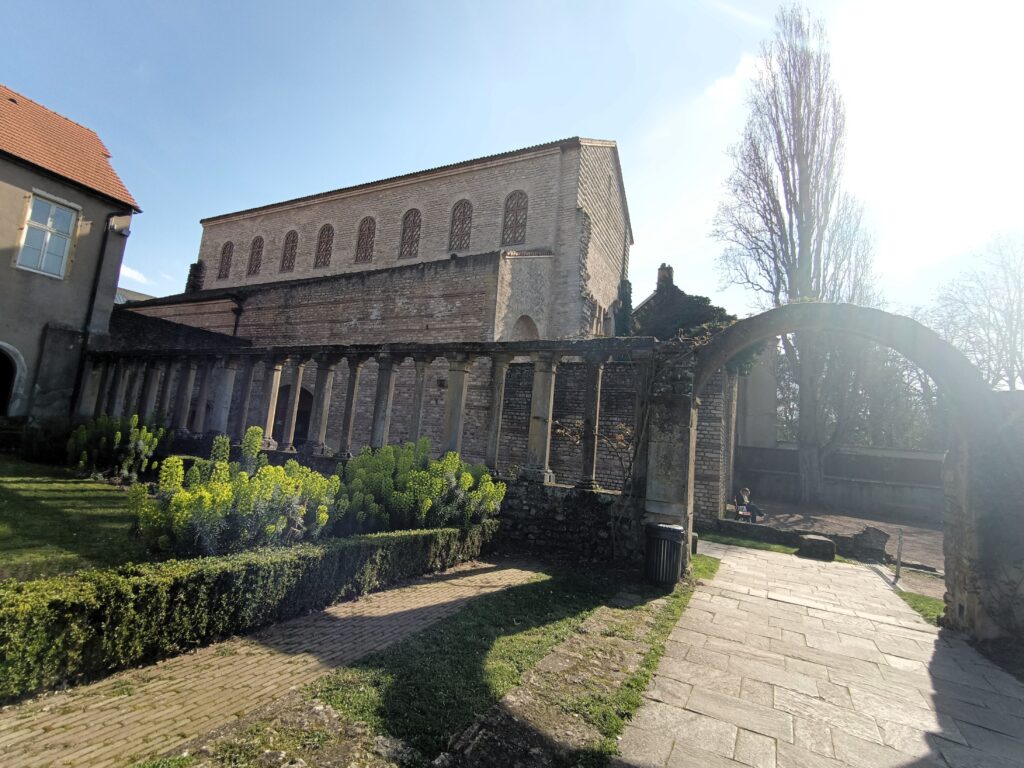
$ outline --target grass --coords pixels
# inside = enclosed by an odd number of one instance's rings
[[[718,559],[698,554],[692,560],[693,567],[691,581],[678,586],[658,613],[646,639],[648,649],[638,669],[613,694],[592,696],[573,704],[572,708],[598,729],[604,738],[603,743],[577,765],[597,768],[605,764],[608,757],[618,754],[617,740],[626,724],[642,703],[642,697],[665,651],[665,644],[673,628],[679,620],[693,593],[693,581],[714,578],[720,563]]]
[[[95,481],[78,477],[65,470],[30,463],[0,455],[0,578],[28,579],[92,567],[107,567],[148,558],[144,549],[132,533],[133,520],[127,506],[127,494],[117,488]]]
[[[699,533],[700,540],[721,544],[786,554],[796,554],[799,548],[786,545],[719,533],[714,531],[708,531]],[[836,553],[834,562],[849,563],[856,563],[857,561],[843,556]]]
[[[906,603],[923,617],[929,623],[937,626],[945,611],[945,604],[943,600],[915,593],[902,591],[897,591],[897,593]]]
[[[665,651],[665,642],[693,594],[693,579],[670,593],[614,575],[559,569],[521,585],[476,599],[457,613],[351,666],[330,672],[277,713],[245,724],[210,743],[210,763],[221,768],[251,768],[262,764],[267,751],[305,759],[311,766],[324,759],[331,764],[357,764],[378,735],[394,737],[412,749],[393,759],[405,766],[423,766],[449,747],[450,741],[524,680],[524,675],[559,644],[570,638],[601,605],[617,605],[624,591],[631,595],[625,606],[613,608],[602,632],[590,634],[586,653],[602,653],[603,644],[617,644],[623,639],[636,643],[644,654],[638,668],[621,683],[610,685],[599,676],[561,689],[557,673],[543,688],[543,699],[552,703],[552,718],[582,717],[600,733],[600,741],[573,756],[571,764],[588,768],[604,766],[617,751],[617,738],[642,701],[642,695]],[[718,560],[700,554],[694,558],[693,578],[711,579],[718,567]],[[191,757],[142,762],[140,768],[184,768],[195,764]],[[319,702],[329,703],[334,721],[308,717],[309,708]]]
[[[590,612],[614,595],[619,583],[605,575],[560,571],[476,600],[459,613],[348,668],[337,670],[314,685],[314,693],[350,722],[367,722],[373,731],[397,737],[431,760],[445,749],[452,736],[458,734],[520,682],[524,674],[581,625]]]
[[[796,547],[724,534],[712,531],[699,533],[700,540],[721,544],[775,552],[787,554],[794,554],[798,551]]]

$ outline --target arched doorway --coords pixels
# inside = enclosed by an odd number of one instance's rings
[[[25,416],[27,405],[25,395],[27,366],[23,357],[17,348],[0,340],[0,416]]]
[[[985,384],[979,372],[957,349],[911,318],[850,304],[791,304],[740,321],[712,337],[707,345],[697,351],[692,390],[697,397],[712,375],[736,355],[763,341],[788,333],[811,329],[862,337],[895,350],[919,366],[935,381],[949,404],[955,433],[943,470],[946,501],[944,515],[948,622],[983,637],[1024,629],[1024,614],[1011,604],[1021,602],[1013,578],[1024,566],[1019,552],[1024,551],[1024,514],[1010,515],[1006,500],[1019,498],[1012,485],[1024,469],[1019,442],[1012,441],[996,414],[995,395]],[[690,430],[696,430],[696,411],[692,410]]]
[[[0,349],[0,416],[9,416],[9,408],[14,388],[15,380],[17,373],[17,368],[13,359],[4,351]]]
[[[296,447],[306,442],[312,410],[313,394],[307,388],[300,388],[298,406],[294,436],[294,443]],[[284,424],[291,392],[291,385],[282,385],[279,390],[274,422],[273,437],[280,447],[283,447]]]

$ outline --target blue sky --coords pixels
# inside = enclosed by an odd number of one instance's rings
[[[744,96],[760,41],[770,35],[776,3],[711,0],[684,2],[496,2],[447,0],[440,2],[296,2],[52,3],[4,19],[12,27],[0,53],[0,82],[99,132],[113,154],[114,165],[145,211],[136,219],[126,255],[123,285],[155,294],[178,293],[197,254],[203,217],[573,135],[618,140],[635,232],[631,274],[638,300],[652,288],[658,263],[669,261],[683,290],[709,295],[741,315],[752,309],[752,297],[736,288],[723,289],[715,263],[720,248],[707,234],[730,165],[724,150],[737,139],[745,116]],[[821,0],[809,4],[829,25],[837,80],[847,100],[849,129],[848,185],[866,204],[883,289],[895,307],[921,304],[993,237],[1023,227],[1020,77],[1024,64],[1016,36],[1024,21],[1017,4],[992,2],[973,5],[872,0]]]

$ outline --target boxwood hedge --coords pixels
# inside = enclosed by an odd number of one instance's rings
[[[479,555],[482,547],[492,538],[498,522],[488,521],[467,530],[439,529],[382,533],[283,548],[255,550],[234,555],[135,565],[26,582],[0,582],[0,701],[7,701],[41,690],[94,678],[139,663],[164,657],[228,636],[299,615],[407,578],[445,568]]]

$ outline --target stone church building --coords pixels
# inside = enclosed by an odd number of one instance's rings
[[[441,345],[546,340],[582,340],[615,335],[614,317],[633,239],[616,144],[611,141],[572,138],[205,219],[199,255],[183,294],[124,304],[113,313],[111,348],[126,351],[225,348],[217,363],[175,358],[161,374],[155,410],[166,407],[175,427],[195,433],[224,422],[230,410],[232,426],[266,423],[267,392],[278,391],[272,442],[285,451],[311,447],[321,403],[313,403],[325,375],[331,378],[327,420],[317,449],[340,454],[367,444],[402,441],[426,434],[438,448],[446,447],[445,414],[452,386],[465,387],[463,426],[457,444],[471,461],[488,459],[487,435],[496,414],[506,414],[501,456],[488,457],[508,468],[524,463],[534,362],[509,355],[408,353],[345,355],[344,360],[300,359],[284,351],[297,345]],[[624,367],[621,377],[609,370],[603,396],[607,415],[621,421],[631,419],[636,402],[631,375]],[[554,410],[578,411],[584,364],[561,356]],[[278,364],[258,362],[231,369],[229,349],[241,345],[282,350]],[[574,483],[579,471],[578,448],[554,438],[555,467],[564,460],[563,480]],[[131,401],[147,383],[141,368],[125,371],[119,386]],[[193,392],[190,409],[178,408],[169,390]],[[373,420],[383,396],[389,402],[386,426]],[[232,389],[230,404],[203,394]],[[494,408],[496,381],[506,408]],[[94,408],[110,410],[115,402],[101,398]],[[618,484],[611,464],[604,482]]]
[[[580,338],[614,334],[613,319],[620,283],[627,271],[632,235],[616,145],[610,141],[573,138],[204,219],[198,265],[194,266],[188,293],[131,305],[134,311],[250,339],[260,343],[376,343],[388,341],[487,341]]]

